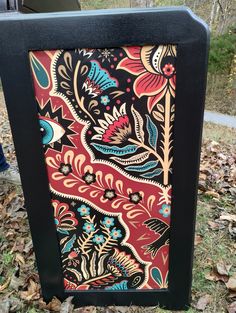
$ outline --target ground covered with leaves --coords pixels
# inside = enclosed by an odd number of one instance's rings
[[[195,251],[193,275],[192,306],[188,312],[193,313],[199,312],[214,313],[226,312],[231,313],[236,313],[236,210],[235,206],[236,192],[236,131],[206,124],[204,130],[204,139],[201,157],[201,165],[199,185],[199,194],[196,232],[195,241]],[[40,293],[40,288],[33,249],[22,192],[21,188],[6,184],[0,183],[0,313],[16,312],[29,313],[44,312],[79,313],[91,313],[102,312],[107,313],[144,312],[149,313],[153,312],[158,313],[167,312],[158,308],[122,307],[96,308],[92,307],[73,309],[70,297],[63,303],[56,299],[48,304],[44,303]],[[16,160],[7,116],[0,93],[0,127],[3,138],[3,144],[6,156],[12,165],[16,167]]]

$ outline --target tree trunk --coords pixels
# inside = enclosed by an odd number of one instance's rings
[[[216,0],[214,0],[212,4],[212,6],[211,11],[209,24],[210,30],[212,30],[213,22],[214,22],[215,12],[216,4]]]
[[[146,0],[146,7],[154,7],[154,0]]]

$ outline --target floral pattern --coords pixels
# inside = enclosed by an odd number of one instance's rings
[[[54,220],[58,231],[65,234],[69,234],[69,231],[72,230],[77,229],[74,227],[78,225],[78,222],[76,218],[75,219],[75,214],[71,211],[69,209],[68,205],[64,203],[60,203],[56,200],[52,202],[52,205],[54,209]]]
[[[86,172],[82,178],[83,178],[83,179],[86,183],[87,184],[89,185],[95,182],[96,182],[96,174],[92,173]]]
[[[95,235],[94,239],[93,237],[93,242],[97,244],[101,244],[104,243],[105,239],[104,241],[104,237],[101,233],[100,235]]]
[[[161,209],[159,211],[163,216],[164,217],[166,218],[170,216],[170,209],[171,211],[170,205],[164,204],[163,204]]]
[[[128,137],[131,133],[131,127],[128,116],[127,117],[125,106],[127,105],[124,103],[120,108],[118,111],[116,107],[113,108],[113,114],[111,115],[107,113],[104,114],[104,119],[99,119],[98,121],[100,125],[100,127],[95,126],[94,129],[95,130],[97,134],[92,137],[92,139],[99,140],[100,140],[106,143],[113,144],[121,144],[128,139]]]
[[[110,200],[112,200],[117,197],[115,190],[116,189],[106,189],[104,192],[104,198]]]
[[[86,233],[89,233],[94,232],[95,228],[94,229],[94,224],[90,223],[85,223],[83,227],[83,231],[84,229]]]
[[[175,46],[168,45],[166,46],[161,46],[157,47],[153,46],[133,47],[125,48],[126,54],[127,52],[127,57],[120,61],[118,68],[124,69],[132,74],[137,76],[134,85],[134,91],[138,97],[148,96],[148,100],[147,105],[150,113],[153,108],[164,95],[168,88],[174,97],[175,93],[175,84],[176,76],[175,65],[176,51]]]
[[[65,176],[69,175],[72,171],[72,168],[70,164],[67,164],[61,163],[59,168],[58,171],[60,172]]]
[[[105,217],[103,223],[105,226],[109,228],[109,227],[114,226],[114,218],[109,217]]]
[[[132,193],[129,195],[130,201],[136,204],[138,204],[142,199],[142,197],[139,192],[134,192],[136,193]]]
[[[80,214],[82,216],[86,216],[90,214],[90,208],[84,205],[81,205],[77,210]]]
[[[176,62],[177,53],[175,45],[158,45],[152,46],[93,49],[84,49],[49,51],[35,51],[30,53],[30,60],[39,115],[39,127],[41,131],[47,169],[56,229],[60,246],[65,290],[101,290],[156,289],[168,287],[168,267],[171,203],[171,186],[173,155],[173,129],[175,106]]]
[[[107,105],[109,104],[110,100],[108,96],[106,94],[105,96],[101,96],[101,103],[106,106]]]

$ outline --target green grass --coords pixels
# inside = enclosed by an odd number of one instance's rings
[[[218,207],[223,207],[225,213],[233,213],[234,208],[233,207],[228,200],[227,197],[223,197],[219,202],[215,203],[215,200],[209,197],[204,196],[200,196],[198,208],[196,233],[203,236],[203,240],[195,249],[195,253],[193,275],[193,296],[198,297],[203,294],[210,294],[213,300],[205,312],[213,313],[214,312],[220,313],[221,312],[225,312],[225,308],[227,304],[226,298],[228,294],[228,291],[222,282],[213,282],[206,279],[205,275],[212,271],[216,264],[222,261],[228,264],[232,264],[233,266],[231,270],[236,271],[236,256],[233,252],[233,240],[230,236],[227,226],[223,229],[217,231],[211,230],[208,226],[208,221],[213,221],[220,216],[221,211]]]
[[[11,264],[13,260],[14,256],[12,253],[8,252],[4,252],[2,255],[2,262],[4,266],[7,266]]]
[[[215,124],[211,123],[206,123],[205,121],[203,131],[203,138],[209,140],[220,142],[220,141],[225,143],[226,144],[230,144],[235,145],[236,143],[236,129],[229,128]]]
[[[130,7],[130,1],[128,0],[89,0],[82,0],[80,1],[82,10],[98,9],[102,9],[119,8],[125,8]]]

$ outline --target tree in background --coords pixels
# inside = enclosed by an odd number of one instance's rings
[[[130,7],[153,7],[154,5],[154,0],[130,0]]]

